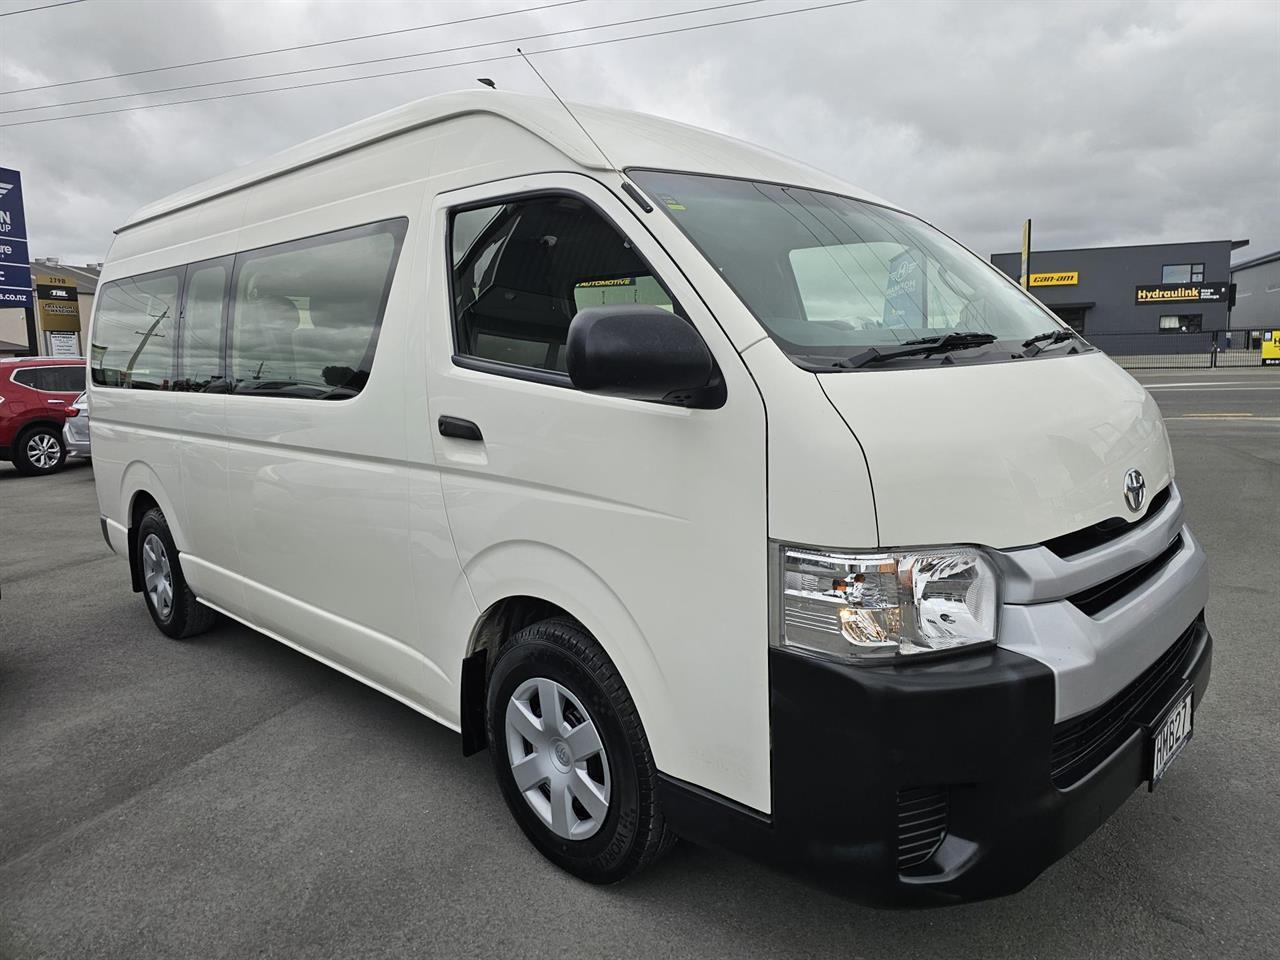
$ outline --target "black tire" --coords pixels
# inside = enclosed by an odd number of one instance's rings
[[[200,603],[188,585],[181,569],[178,552],[163,513],[159,507],[153,507],[145,513],[138,526],[134,562],[138,565],[139,580],[143,582],[143,596],[150,614],[157,627],[171,639],[184,639],[205,632],[217,622],[216,612]],[[166,607],[159,606],[147,582],[147,558],[143,551],[154,546],[147,541],[152,537],[158,539],[168,566],[170,599]]]
[[[45,425],[38,425],[21,432],[13,448],[13,464],[18,472],[27,476],[47,475],[60,470],[66,462],[67,453],[60,431],[53,427]],[[44,446],[43,456],[56,455],[55,462],[42,464],[32,459],[33,446]]]
[[[617,671],[599,644],[580,624],[568,618],[551,618],[523,628],[500,650],[488,682],[486,697],[486,726],[495,772],[509,809],[529,840],[548,860],[577,877],[597,885],[622,881],[642,870],[668,850],[676,838],[667,825],[656,799],[657,773],[649,745],[634,704]],[[506,712],[511,699],[527,681],[537,678],[551,679],[565,688],[582,704],[600,736],[609,771],[610,791],[607,811],[595,833],[584,839],[568,839],[556,834],[533,809],[515,782],[507,739]]]

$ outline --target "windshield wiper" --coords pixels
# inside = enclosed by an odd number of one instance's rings
[[[834,363],[837,368],[856,368],[905,357],[930,355],[983,346],[993,343],[999,338],[990,333],[955,332],[944,335],[911,340],[890,348],[871,347],[861,353]]]
[[[1023,341],[1024,355],[1033,356],[1055,344],[1074,339],[1077,333],[1068,328],[1060,328],[1036,335]],[[1024,353],[1032,347],[1039,347],[1034,353]],[[1042,342],[1046,346],[1039,346]]]

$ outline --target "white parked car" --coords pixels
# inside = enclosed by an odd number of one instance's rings
[[[876,903],[939,903],[1016,891],[1088,835],[1139,785],[1157,783],[1186,743],[1210,670],[1205,554],[1187,526],[1159,410],[1140,385],[997,271],[921,219],[827,174],[736,140],[648,116],[583,106],[579,125],[554,101],[479,90],[427,99],[348,127],[143,208],[119,230],[103,273],[91,329],[95,478],[107,542],[124,557],[160,631],[182,639],[209,627],[219,611],[359,679],[460,733],[465,752],[488,748],[511,812],[538,851],[590,882],[621,881],[660,855],[677,835],[766,858]]]
[[[63,428],[63,440],[69,457],[88,459],[91,455],[90,442],[90,422],[87,393],[83,392],[66,409],[66,417]]]

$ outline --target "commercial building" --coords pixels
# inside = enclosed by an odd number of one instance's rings
[[[1227,336],[1231,304],[1231,252],[1247,245],[1248,241],[1214,241],[1032,251],[1029,271],[1031,292],[1067,323],[1107,352],[1187,352],[1201,350]],[[1016,280],[1021,275],[1020,253],[993,254],[991,263]]]
[[[84,330],[90,318],[102,263],[81,266],[63,264],[56,258],[38,258],[31,262],[30,275],[33,307],[0,308],[0,356],[35,354],[54,356],[85,356]]]
[[[1232,313],[1232,327],[1241,329],[1280,331],[1280,249],[1270,253],[1237,263],[1231,268],[1231,282],[1236,288],[1236,298]]]

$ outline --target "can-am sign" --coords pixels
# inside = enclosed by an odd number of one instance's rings
[[[1141,285],[1136,287],[1136,304],[1156,303],[1198,302],[1207,303],[1227,302],[1228,297],[1228,283],[1188,283],[1186,284],[1163,284]]]
[[[0,167],[0,307],[32,307],[31,276],[20,174],[14,170]]]
[[[1029,286],[1034,287],[1049,286],[1076,285],[1079,281],[1079,274],[1077,270],[1068,272],[1046,273],[1034,273],[1029,275]]]

